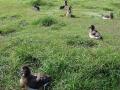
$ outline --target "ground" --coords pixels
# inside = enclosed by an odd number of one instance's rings
[[[52,90],[119,90],[120,86],[120,38],[119,40],[120,34],[120,0],[69,0],[69,4],[72,5],[73,13],[75,16],[75,18],[61,17],[65,14],[64,10],[59,10],[59,6],[63,4],[63,0],[46,0],[42,1],[41,10],[37,11],[32,7],[32,3],[36,0],[0,0],[0,74],[0,90],[20,90],[19,84],[20,74],[20,70],[21,66],[26,64],[29,65],[33,72],[43,72],[52,76],[52,84],[51,86]],[[88,35],[88,27],[92,24],[94,24],[99,32],[103,35],[103,41],[97,40],[91,40]],[[111,10],[114,14],[116,19],[110,20],[101,20],[101,14],[108,14]],[[50,26],[44,26],[43,23],[47,19],[51,18],[55,22]]]

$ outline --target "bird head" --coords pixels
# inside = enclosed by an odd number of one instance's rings
[[[31,72],[28,66],[23,66],[21,69],[21,76],[24,77],[29,77],[31,74]]]
[[[94,30],[95,28],[94,24],[93,26],[92,24],[89,28],[89,29]]]

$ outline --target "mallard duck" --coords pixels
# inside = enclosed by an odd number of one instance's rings
[[[113,19],[114,17],[113,13],[111,11],[109,15],[102,15],[102,19]]]
[[[46,87],[50,84],[51,80],[51,77],[48,75],[38,73],[36,74],[31,74],[31,71],[28,66],[23,66],[21,70],[20,87],[21,85],[22,90],[46,90]]]
[[[89,33],[89,37],[95,39],[103,39],[101,35],[96,29],[94,25],[92,25],[88,28],[90,29]]]

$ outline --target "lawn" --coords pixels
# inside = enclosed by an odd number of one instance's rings
[[[42,0],[40,11],[35,11],[32,6],[32,3],[36,0],[0,0],[0,90],[20,90],[19,84],[20,74],[20,67],[26,64],[29,65],[33,72],[43,72],[47,74],[51,75],[52,79],[51,89],[54,90],[119,90],[120,88],[120,28],[120,0],[69,0],[69,5],[73,6],[72,7],[73,13],[77,18],[60,17],[66,12],[63,10],[59,10],[59,6],[63,5],[63,0]],[[103,35],[103,41],[90,39],[88,35],[89,30],[88,27],[92,24],[94,24],[99,32]],[[115,17],[113,20],[104,20],[100,17],[102,13],[103,14],[109,13],[111,11],[114,13]],[[50,20],[51,25],[45,26],[47,20]]]

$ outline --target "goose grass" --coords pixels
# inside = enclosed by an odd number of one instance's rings
[[[42,3],[40,12],[37,12],[32,9],[33,2],[35,2],[38,0],[0,0],[0,49],[0,90],[19,90],[19,84],[20,74],[19,74],[21,66],[25,64],[30,65],[33,72],[44,72],[50,75],[53,79],[51,87],[51,90],[120,90],[120,83],[119,85],[120,78],[120,39],[119,41],[120,33],[120,13],[119,6],[120,0],[69,0],[68,4],[72,6],[73,10],[73,14],[80,18],[74,18],[60,17],[61,13],[66,13],[62,10],[59,10],[59,6],[63,5],[63,1],[57,0],[41,0]],[[101,33],[104,39],[103,41],[95,40],[90,39],[88,35],[89,30],[88,27],[93,24],[94,24],[99,32]],[[108,13],[112,10],[115,15],[115,19],[111,20],[101,20],[100,14]]]

